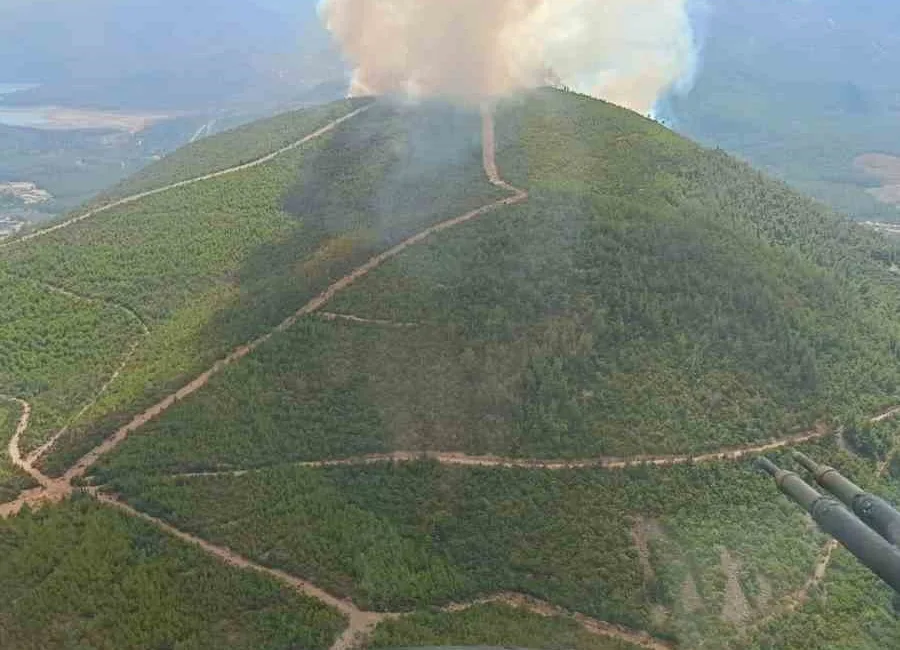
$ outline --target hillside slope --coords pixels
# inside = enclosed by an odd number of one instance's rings
[[[582,631],[613,646],[690,647],[713,637],[728,648],[756,647],[795,631],[833,604],[810,598],[809,573],[825,553],[801,515],[739,461],[761,451],[801,445],[876,485],[875,463],[849,454],[831,434],[839,423],[854,426],[897,402],[898,290],[892,245],[716,151],[707,151],[632,113],[572,94],[544,89],[503,103],[483,115],[440,105],[351,102],[283,117],[218,136],[159,163],[112,195],[140,194],[0,248],[0,273],[7,273],[10,299],[46,291],[79,304],[81,323],[101,318],[104,335],[92,341],[66,327],[67,307],[25,313],[3,342],[18,349],[34,330],[54,342],[54,355],[8,355],[0,368],[0,392],[32,403],[34,422],[18,440],[47,497],[71,491],[73,481],[101,485],[101,500],[228,561],[293,586],[310,581],[328,593],[320,599],[350,619],[338,648],[377,625],[371,644],[521,644],[512,622],[523,616],[542,645],[552,644],[553,628],[583,646]],[[890,646],[888,593],[840,554],[829,588],[846,596],[829,638],[856,648]],[[887,422],[859,429],[886,442],[876,450],[886,459],[896,430]],[[79,369],[102,382],[103,367],[116,370],[100,388],[67,387]],[[861,610],[876,622],[864,631],[843,624]],[[576,612],[577,632],[555,619]]]

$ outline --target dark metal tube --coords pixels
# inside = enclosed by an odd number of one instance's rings
[[[866,492],[831,467],[817,463],[803,454],[798,452],[793,455],[797,461],[813,474],[817,483],[830,492],[846,505],[863,521],[888,541],[896,546],[900,547],[900,513],[882,498]]]
[[[797,474],[780,469],[771,462],[766,459],[759,465],[773,476],[782,492],[806,509],[823,531],[829,534],[843,545],[868,568],[896,591],[900,594],[900,552],[873,530],[867,526],[836,500],[822,495],[800,478]]]

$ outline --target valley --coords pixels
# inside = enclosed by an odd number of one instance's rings
[[[297,626],[313,648],[381,647],[433,643],[517,643],[511,624],[571,640],[575,648],[688,647],[714,635],[728,648],[755,647],[773,633],[790,636],[828,604],[816,594],[825,579],[839,592],[852,582],[859,603],[881,603],[886,594],[803,522],[744,461],[753,455],[802,447],[886,485],[894,448],[875,463],[840,450],[833,433],[852,424],[894,439],[896,326],[880,317],[897,300],[884,242],[876,234],[822,216],[817,206],[720,155],[695,149],[652,123],[595,101],[547,90],[477,115],[434,107],[412,110],[358,99],[269,121],[186,149],[110,193],[109,199],[56,224],[0,243],[0,271],[10,287],[9,305],[26,295],[42,296],[0,333],[7,350],[28,350],[34,322],[45,322],[58,350],[44,360],[17,352],[0,358],[0,390],[9,391],[10,461],[20,472],[2,486],[16,496],[0,507],[16,558],[29,526],[99,520],[158,549],[157,539],[175,539],[183,562],[211,554],[247,582],[256,574],[295,593]],[[80,341],[77,326],[62,334],[48,315],[78,308],[93,342]],[[658,533],[639,550],[631,533],[635,516],[654,520]],[[730,550],[743,559],[726,588],[719,561]],[[747,605],[726,615],[718,609],[745,592]],[[689,603],[675,595],[687,583],[698,593]],[[447,145],[438,165],[429,159],[435,142]],[[703,260],[730,260],[710,273]],[[840,258],[844,274],[822,271]],[[270,607],[288,601],[270,589]],[[855,634],[836,624],[833,639]],[[830,330],[811,329],[826,317]]]

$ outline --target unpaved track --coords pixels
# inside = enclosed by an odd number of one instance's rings
[[[705,464],[723,461],[738,461],[747,456],[798,445],[828,436],[831,432],[822,426],[815,430],[759,444],[696,455],[642,455],[624,458],[620,457],[597,457],[585,459],[554,459],[522,458],[495,456],[476,456],[453,452],[401,451],[330,460],[297,462],[290,465],[298,467],[319,468],[396,463],[408,463],[429,460],[443,465],[473,467],[495,467],[560,471],[575,469],[590,469],[619,470],[646,466],[665,467],[689,464]],[[186,478],[217,476],[240,476],[251,472],[267,470],[269,466],[249,469],[172,474],[173,477]]]
[[[395,614],[368,612],[361,610],[351,601],[337,597],[309,582],[280,570],[258,564],[224,547],[215,545],[198,537],[180,530],[162,520],[137,510],[111,495],[91,491],[94,497],[102,503],[115,507],[129,515],[145,521],[174,537],[196,546],[230,566],[252,570],[266,575],[304,595],[317,600],[343,614],[348,620],[349,626],[332,647],[332,650],[341,650],[348,648],[353,639],[370,631],[382,620]]]
[[[372,104],[369,104],[333,121],[316,131],[295,142],[267,155],[249,162],[218,171],[125,197],[90,210],[82,214],[42,230],[0,243],[0,250],[14,246],[68,227],[112,209],[138,201],[148,197],[256,167],[266,163],[307,143],[333,130],[342,123],[355,117],[371,108]]]
[[[573,619],[577,622],[587,631],[598,636],[613,638],[631,643],[639,647],[655,650],[672,650],[675,646],[670,643],[656,638],[643,631],[639,631],[595,619],[582,614],[572,612],[526,595],[512,592],[504,592],[466,603],[454,604],[441,609],[446,612],[459,612],[481,605],[498,603],[525,610],[543,617],[560,617]]]
[[[365,318],[353,315],[336,313],[332,312],[321,311],[317,314],[322,318],[329,321],[345,321],[360,324],[365,324],[396,328],[412,328],[420,326],[416,323],[408,323],[389,321],[391,320]]]
[[[70,495],[72,480],[83,476],[98,459],[118,446],[131,433],[207,384],[211,377],[249,354],[277,333],[285,331],[303,317],[319,311],[338,293],[403,251],[435,234],[469,221],[497,208],[526,201],[529,194],[502,181],[496,164],[493,116],[488,109],[483,109],[483,156],[484,170],[491,183],[510,192],[511,196],[430,227],[373,258],[333,284],[268,333],[233,351],[191,382],[139,415],[82,458],[56,482],[31,467],[29,473],[43,486],[33,494],[21,496],[19,502],[5,505],[14,507]],[[341,599],[300,578],[256,563],[232,551],[180,530],[157,518],[137,510],[114,497],[89,487],[88,492],[101,502],[147,522],[185,542],[192,544],[229,565],[263,573],[339,611],[349,619],[348,627],[332,646],[332,650],[347,650],[363,640],[380,621],[404,614],[365,612],[348,600]],[[623,459],[604,458],[568,461],[527,460],[445,453],[425,453],[426,457],[448,464],[479,466],[533,467],[551,469],[594,467],[617,469],[645,465],[660,466],[739,459],[749,454],[760,453],[825,437],[829,432],[822,426],[813,431],[759,445],[694,456],[645,456]],[[573,613],[521,594],[501,593],[478,601],[447,607],[445,611],[459,611],[484,603],[499,602],[524,609],[539,615],[571,617],[590,633],[617,639],[653,650],[669,650],[675,646],[651,635]],[[351,113],[292,145],[250,163],[126,198],[47,229],[4,244],[2,248],[69,226],[105,210],[169,190],[259,165],[324,133],[369,108],[368,106]],[[315,467],[420,459],[422,454],[398,452],[354,459],[305,463]],[[31,407],[21,399],[9,398],[23,406],[23,414],[9,448],[10,458],[26,471],[31,465],[19,453],[18,440],[28,423]],[[827,547],[827,556],[818,562],[803,596],[824,577],[832,549]],[[874,423],[900,413],[900,406],[873,418]]]
[[[88,402],[58,431],[46,441],[27,456],[27,463],[32,466],[51,450],[61,437],[66,434],[71,426],[92,409],[109,388],[118,378],[131,360],[141,342],[141,338],[135,338],[128,350],[115,370],[94,395],[92,399]],[[149,328],[144,321],[135,311],[121,304],[100,298],[89,297],[74,293],[68,290],[42,281],[40,285],[50,291],[59,294],[76,301],[100,303],[106,304],[125,313],[140,329],[142,338],[146,339],[150,334]]]
[[[244,358],[269,340],[274,334],[286,331],[304,317],[319,311],[338,294],[374,270],[411,247],[439,233],[470,221],[499,208],[523,202],[528,198],[527,192],[512,187],[497,177],[492,148],[494,143],[493,121],[489,113],[485,113],[483,121],[483,138],[485,154],[485,170],[494,169],[493,176],[488,172],[489,180],[495,185],[513,192],[513,196],[501,199],[454,218],[449,219],[429,227],[376,256],[338,280],[283,321],[268,333],[243,346],[235,349],[226,357],[216,362],[212,367],[178,390],[140,414],[83,457],[63,475],[63,480],[68,483],[77,478],[82,477],[97,460],[117,447],[133,432],[137,430],[207,384],[212,377],[218,374],[228,366]]]
[[[37,505],[48,501],[57,502],[67,497],[70,493],[70,489],[67,483],[51,479],[32,466],[28,461],[21,456],[19,441],[29,424],[31,413],[31,405],[24,400],[15,397],[0,395],[0,400],[17,403],[21,409],[21,415],[17,423],[16,429],[8,444],[7,450],[12,463],[27,473],[40,487],[25,491],[19,498],[12,502],[0,504],[0,518],[8,517],[17,513],[24,504]]]

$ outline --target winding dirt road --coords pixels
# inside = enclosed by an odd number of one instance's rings
[[[577,622],[587,631],[598,636],[610,637],[652,650],[672,650],[675,646],[668,642],[656,638],[643,631],[639,631],[602,621],[558,607],[546,602],[523,594],[512,592],[503,592],[466,603],[448,605],[440,610],[446,612],[460,612],[478,606],[488,604],[501,604],[521,609],[543,617],[560,617],[573,619]]]
[[[626,458],[601,456],[585,459],[555,459],[521,458],[497,456],[474,456],[456,452],[400,451],[329,460],[297,462],[290,465],[299,467],[318,468],[396,463],[407,463],[428,460],[441,464],[470,467],[494,467],[559,471],[577,469],[593,469],[618,470],[644,466],[665,467],[689,464],[705,464],[724,461],[738,461],[745,457],[801,444],[827,437],[832,432],[822,426],[811,431],[764,443],[694,455],[640,455]],[[268,466],[250,469],[183,473],[171,475],[180,478],[194,478],[216,476],[240,476],[251,472],[268,470]]]
[[[72,475],[64,475],[61,480],[52,480],[35,469],[34,464],[49,451],[68,430],[70,426],[91,409],[121,374],[136,351],[140,341],[136,340],[116,369],[95,395],[64,427],[25,458],[21,454],[19,442],[28,425],[31,406],[17,398],[11,398],[27,406],[28,415],[10,442],[8,449],[12,463],[36,479],[46,491],[46,496],[39,490],[28,490],[12,502],[0,504],[0,517],[17,513],[25,503],[33,506],[41,503],[44,499],[56,501],[68,495],[71,491]],[[152,190],[129,196],[97,208],[48,228],[0,244],[0,250],[63,229],[104,212],[158,194],[262,165],[315,139],[334,130],[341,124],[363,113],[371,108],[371,103],[333,121],[314,132],[283,148],[247,163],[198,177],[174,183]],[[46,283],[41,283],[46,289],[75,300],[107,303],[125,312],[138,323],[145,337],[149,335],[149,330],[140,316],[126,306],[113,302],[77,294],[65,289]],[[172,397],[179,399],[194,391],[187,389],[195,385],[196,380],[159,404],[167,405],[158,411],[153,406],[144,414],[157,415],[173,404]],[[247,354],[236,355],[240,348],[223,361],[228,363]],[[139,415],[134,421],[141,421]]]
[[[137,510],[113,496],[91,490],[90,493],[100,502],[116,508],[131,516],[144,520],[170,535],[199,548],[230,566],[252,570],[266,575],[304,595],[317,600],[339,612],[348,619],[348,627],[332,647],[332,650],[344,650],[350,647],[351,642],[359,636],[367,634],[382,620],[388,617],[397,615],[364,611],[348,600],[339,598],[309,582],[280,570],[267,567],[254,562],[224,547],[215,545],[198,537],[182,531],[157,518]]]
[[[341,124],[369,110],[373,104],[369,104],[333,121],[299,140],[273,152],[249,162],[193,178],[173,183],[157,188],[128,196],[90,210],[80,215],[44,229],[12,239],[0,243],[0,250],[18,245],[22,243],[63,229],[115,208],[136,202],[143,199],[173,190],[260,166],[332,131]]]
[[[373,612],[360,609],[350,600],[337,597],[309,582],[280,570],[261,565],[227,548],[213,544],[196,536],[178,529],[162,520],[137,510],[114,496],[90,490],[91,494],[99,501],[149,523],[170,535],[197,547],[230,566],[255,571],[266,575],[304,595],[315,599],[336,610],[347,618],[349,625],[332,646],[330,650],[347,650],[366,638],[380,622],[405,616],[415,612]],[[544,617],[561,617],[573,619],[587,631],[598,636],[619,639],[650,650],[671,650],[674,646],[643,632],[606,622],[578,613],[574,613],[541,600],[523,594],[503,592],[465,603],[453,604],[441,609],[449,613],[462,611],[481,605],[499,603],[525,610]]]
[[[74,415],[67,421],[63,427],[27,456],[27,463],[32,466],[36,463],[53,448],[60,438],[66,434],[72,425],[92,409],[118,378],[131,360],[140,345],[141,338],[137,337],[130,345],[128,350],[114,371],[101,386],[90,400]],[[77,294],[65,289],[42,281],[40,285],[50,291],[64,296],[72,300],[106,304],[125,313],[140,329],[142,338],[146,339],[150,334],[149,328],[141,317],[133,310],[116,302]]]
[[[495,157],[495,138],[493,118],[489,110],[483,109],[483,161],[485,173],[492,184],[509,192],[510,196],[430,227],[376,256],[334,283],[283,321],[270,332],[236,349],[189,383],[138,415],[78,461],[58,480],[50,479],[34,468],[31,459],[40,457],[49,447],[45,445],[27,458],[22,458],[18,442],[28,425],[31,408],[27,402],[16,398],[2,398],[18,402],[23,412],[8,450],[13,462],[31,475],[41,487],[24,494],[15,502],[0,506],[0,516],[9,516],[25,504],[35,505],[64,498],[72,492],[72,482],[83,476],[97,460],[117,447],[133,432],[206,385],[213,376],[247,356],[277,333],[285,331],[303,317],[318,312],[325,317],[344,318],[336,314],[322,313],[322,309],[334,296],[400,253],[438,233],[470,221],[496,209],[526,201],[529,193],[505,182],[500,176]],[[535,468],[556,470],[586,468],[619,469],[640,466],[659,466],[739,460],[745,456],[800,444],[825,437],[830,433],[820,425],[815,430],[756,445],[697,455],[647,456],[577,460],[518,459],[437,452],[399,452],[341,460],[311,462],[302,465],[316,467],[418,460],[424,457],[446,464],[467,466]],[[234,567],[260,572],[339,611],[348,619],[348,627],[332,646],[332,650],[347,650],[364,639],[380,621],[407,615],[403,613],[364,612],[349,600],[338,598],[304,579],[256,563],[232,551],[180,530],[119,500],[90,487],[88,491],[100,502],[146,522]],[[457,611],[488,603],[503,603],[541,615],[570,617],[590,633],[619,640],[653,650],[669,650],[675,646],[650,635],[568,611],[522,594],[500,593],[477,601],[449,606],[444,611]],[[4,248],[69,226],[104,211],[179,187],[218,177],[262,164],[331,130],[371,107],[367,106],[342,117],[296,143],[249,163],[125,198],[46,229],[0,245]],[[833,547],[826,547],[806,585],[792,602],[802,604],[813,587],[823,579]],[[900,406],[877,416],[871,420],[877,423],[900,413]]]

